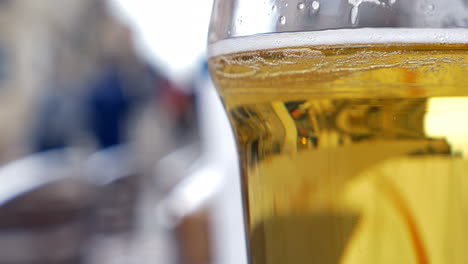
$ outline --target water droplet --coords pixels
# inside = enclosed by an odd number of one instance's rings
[[[285,7],[288,7],[290,5],[287,3],[286,2]]]
[[[422,10],[425,15],[433,15],[435,13],[436,7],[434,3],[430,2],[428,3],[427,3],[422,6]]]
[[[238,25],[242,25],[243,21],[243,17],[238,17],[236,21]]]
[[[305,6],[306,5],[302,2],[299,2],[297,6],[298,9],[300,10],[304,10]]]
[[[276,5],[273,5],[271,9],[273,12],[276,8]]]
[[[427,10],[430,11],[434,11],[435,9],[435,5],[434,4],[430,4],[427,6]]]
[[[280,16],[279,19],[279,23],[283,25],[287,24],[286,23],[286,17],[284,16]]]
[[[217,40],[218,38],[217,34],[214,32],[210,32],[208,39],[209,39],[209,42],[213,42]]]
[[[313,13],[317,13],[319,11],[320,7],[320,3],[317,1],[313,1],[311,4],[311,12]]]
[[[381,0],[348,0],[348,3],[353,6],[351,10],[351,23],[354,24],[358,21],[357,20],[359,13],[359,8],[362,3],[370,3],[386,7],[386,3]],[[398,0],[389,0],[388,3],[389,5],[393,5]]]
[[[359,8],[356,6],[354,6],[351,11],[351,22],[352,24],[356,24],[357,20],[358,12],[359,12]]]

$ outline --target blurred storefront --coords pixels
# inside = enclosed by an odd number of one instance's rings
[[[215,263],[226,264],[243,262],[243,255],[235,256],[239,252],[243,252],[241,211],[234,148],[229,128],[220,103],[209,80],[206,65],[194,67],[191,80],[187,81],[187,70],[177,81],[177,74],[166,75],[168,71],[135,49],[136,30],[116,17],[106,0],[63,1],[59,0],[0,0],[0,128],[0,189],[0,217],[25,207],[31,209],[28,213],[41,215],[41,219],[32,217],[30,221],[49,219],[49,212],[35,209],[51,206],[48,202],[58,203],[60,209],[71,205],[81,205],[72,210],[89,237],[77,236],[76,250],[86,252],[87,256],[75,263]],[[184,201],[177,199],[184,190],[195,190],[191,199],[193,207],[182,214],[175,225],[166,230],[158,220],[157,207],[174,198],[184,207]],[[63,226],[45,225],[53,239]],[[38,239],[37,230],[25,231],[19,227],[19,233]],[[8,226],[0,230],[0,245],[5,231],[12,233]],[[20,200],[8,208],[8,201]],[[78,194],[69,190],[84,190]],[[53,182],[53,188],[46,187]]]

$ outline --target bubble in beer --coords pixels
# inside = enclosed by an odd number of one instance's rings
[[[442,43],[446,43],[448,41],[448,37],[442,34],[440,34],[435,37]]]
[[[298,9],[300,10],[304,10],[305,6],[306,5],[302,2],[299,2],[297,6]]]
[[[284,16],[280,16],[279,19],[279,23],[283,25],[287,24],[286,23],[286,17]]]

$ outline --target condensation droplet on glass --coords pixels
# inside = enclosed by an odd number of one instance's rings
[[[352,24],[356,24],[357,20],[357,17],[359,12],[359,8],[356,6],[354,6],[351,11],[351,22]]]
[[[213,42],[218,39],[218,37],[216,33],[215,32],[211,32],[209,35],[208,40],[209,38],[209,42]]]
[[[304,10],[305,6],[306,5],[302,2],[299,2],[297,6],[298,9],[300,10]]]
[[[352,24],[356,24],[359,12],[359,8],[361,4],[366,3],[370,3],[378,5],[380,5],[382,4],[381,0],[348,0],[348,3],[353,6],[351,10],[351,22]]]
[[[434,3],[427,3],[422,6],[422,11],[423,11],[425,15],[431,15],[435,13],[436,7]]]
[[[242,17],[238,17],[236,21],[238,25],[242,25],[243,22],[243,18]]]
[[[273,12],[276,8],[276,5],[273,5],[271,9]]]
[[[286,17],[284,16],[280,16],[279,19],[279,23],[283,25],[287,24],[286,23]]]
[[[316,13],[319,11],[320,7],[320,3],[317,1],[313,1],[311,4],[311,12]]]

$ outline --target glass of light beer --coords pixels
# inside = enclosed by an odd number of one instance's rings
[[[468,28],[468,0],[215,0],[209,36],[209,63],[211,75],[227,111],[236,139],[240,163],[249,260],[250,264],[450,264],[468,264]]]

